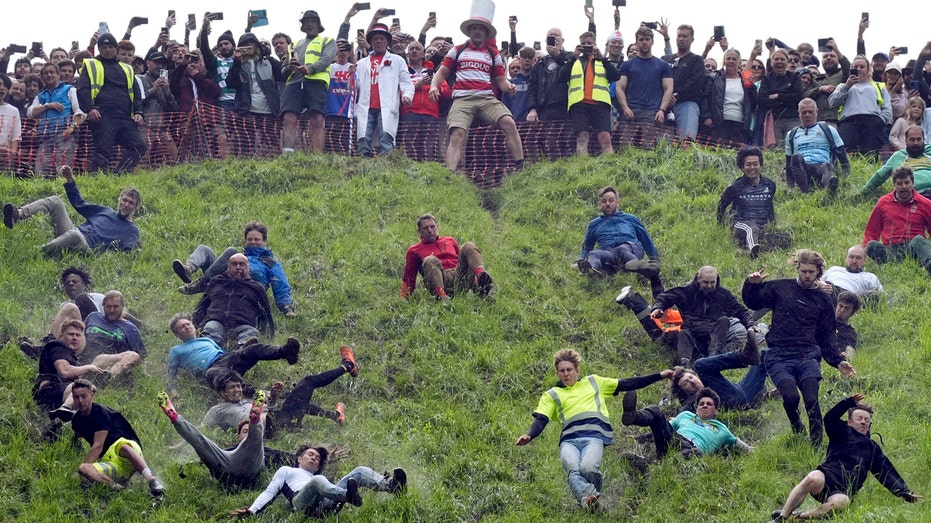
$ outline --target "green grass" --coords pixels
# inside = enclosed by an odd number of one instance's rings
[[[572,347],[583,353],[583,372],[622,377],[660,371],[673,356],[650,341],[630,314],[612,303],[621,286],[634,284],[648,296],[648,286],[630,274],[590,281],[568,267],[577,256],[586,222],[596,215],[595,194],[602,185],[615,185],[621,191],[621,209],[640,215],[662,253],[666,285],[686,284],[701,264],[718,266],[724,286],[738,293],[743,278],[763,264],[774,277],[790,276],[789,252],[770,252],[753,263],[732,245],[729,230],[714,223],[718,196],[737,174],[731,151],[661,147],[654,152],[626,149],[606,158],[571,159],[533,165],[487,193],[438,165],[413,163],[397,155],[373,161],[337,156],[294,156],[269,162],[232,161],[187,165],[124,177],[83,177],[78,182],[87,201],[114,205],[120,187],[134,184],[144,196],[138,219],[145,249],[133,254],[68,255],[62,261],[42,258],[37,247],[52,236],[46,219],[32,219],[0,233],[1,340],[0,365],[7,370],[0,391],[0,494],[4,521],[215,521],[255,498],[259,491],[227,491],[201,467],[187,467],[184,480],[176,472],[193,455],[171,428],[155,404],[155,394],[164,388],[167,351],[176,341],[166,330],[170,315],[193,308],[194,299],[178,294],[170,260],[184,257],[200,242],[218,249],[242,244],[242,226],[253,219],[270,226],[269,245],[283,262],[292,284],[299,317],[288,320],[276,313],[279,343],[292,334],[305,343],[300,364],[262,363],[247,376],[262,387],[280,378],[288,383],[337,365],[339,344],[354,344],[363,370],[357,379],[342,378],[314,396],[323,406],[346,402],[349,421],[343,429],[322,418],[307,419],[301,432],[281,433],[269,446],[291,450],[306,441],[349,447],[350,455],[327,469],[332,479],[363,463],[381,471],[403,465],[412,480],[408,495],[397,499],[366,491],[364,507],[344,510],[339,516],[353,521],[597,521],[574,506],[557,456],[558,424],[526,447],[514,447],[542,393],[556,381],[550,359],[557,348]],[[147,460],[168,486],[165,501],[153,502],[140,480],[128,492],[82,491],[75,471],[87,448],[74,449],[67,436],[51,446],[40,442],[43,420],[29,395],[37,367],[15,348],[18,336],[42,337],[62,298],[56,277],[70,263],[88,267],[99,291],[122,289],[129,309],[145,320],[148,355],[129,385],[100,390],[97,401],[123,411],[140,434]],[[644,478],[627,467],[623,452],[647,452],[628,437],[640,432],[620,426],[620,401],[608,402],[618,437],[603,459],[610,520],[652,522],[691,520],[731,522],[763,521],[783,502],[791,487],[824,456],[790,433],[780,402],[771,402],[758,411],[722,414],[736,435],[758,447],[756,454],[685,461],[674,457],[652,467]],[[847,382],[826,365],[821,392],[823,409],[856,390],[877,407],[873,432],[882,434],[886,451],[913,489],[924,494],[931,479],[927,366],[931,357],[931,328],[927,320],[929,277],[913,260],[881,267],[868,265],[882,280],[888,294],[853,318],[862,343],[853,361],[859,375]],[[404,252],[417,239],[414,220],[425,211],[437,214],[441,233],[478,244],[498,287],[495,303],[468,294],[438,305],[420,288],[409,302],[398,297]],[[819,249],[831,264],[842,264],[846,247],[859,242],[873,202],[853,195],[877,166],[857,160],[837,199],[785,190],[781,180],[782,157],[767,154],[765,172],[780,183],[777,205],[778,226],[794,235],[794,246]],[[871,479],[839,521],[924,521],[931,513],[924,503],[906,505]],[[0,179],[1,199],[17,203],[63,192],[58,181]],[[195,421],[218,397],[188,378],[176,408]],[[256,520],[298,522],[280,499]],[[656,384],[641,392],[642,401],[659,401],[666,389]]]

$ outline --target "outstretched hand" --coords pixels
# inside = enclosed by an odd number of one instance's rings
[[[765,267],[760,267],[760,269],[752,274],[748,275],[747,279],[750,283],[754,284],[758,284],[763,282],[767,278],[771,275],[765,272]]]
[[[230,512],[228,516],[233,517],[244,518],[249,516],[252,514],[248,507],[243,507],[245,508],[236,509]]]
[[[531,441],[531,437],[527,434],[523,434],[525,435],[520,436],[516,442],[516,446],[523,446],[527,444]]]
[[[837,368],[841,373],[844,378],[848,379],[857,374],[854,368],[849,362],[844,361],[839,364]]]

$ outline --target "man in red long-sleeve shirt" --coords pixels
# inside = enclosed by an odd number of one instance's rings
[[[430,214],[424,214],[417,219],[417,227],[421,241],[413,245],[407,250],[400,294],[405,299],[414,292],[418,271],[423,277],[423,284],[437,300],[448,299],[455,290],[465,291],[470,290],[483,297],[488,297],[492,290],[492,277],[484,270],[482,253],[471,241],[460,246],[454,237],[439,237],[436,218]]]
[[[928,238],[931,233],[931,200],[920,195],[914,188],[914,176],[911,168],[902,165],[893,172],[894,191],[881,197],[874,208],[866,226],[863,242],[869,257],[881,264],[887,261],[900,261],[905,255],[912,256],[915,260],[931,274],[931,242]]]

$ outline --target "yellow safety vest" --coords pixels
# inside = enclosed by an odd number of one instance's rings
[[[307,44],[305,51],[303,62],[304,65],[312,64],[318,61],[321,57],[323,53],[323,49],[332,39],[319,35]],[[330,70],[329,65],[322,71],[303,76],[307,79],[324,81],[328,88],[330,80]]]
[[[576,60],[573,64],[568,85],[568,107],[584,100],[584,70],[581,60]],[[601,60],[594,60],[594,77],[592,96],[593,100],[611,105],[612,102],[609,91],[609,85],[606,78],[603,64]]]
[[[83,60],[82,69],[86,68],[90,82],[91,98],[92,102],[95,100],[104,83],[104,68],[102,63],[98,60],[93,58]],[[133,84],[135,77],[133,69],[128,65],[122,62],[118,62],[125,72],[130,101],[134,102],[134,93]],[[132,103],[130,109],[130,114],[133,115]]]
[[[555,387],[546,391],[536,412],[548,417],[555,411],[555,416],[563,426],[560,441],[584,435],[589,436],[597,434],[609,442],[614,438],[607,406],[602,403],[601,381],[606,387],[605,394],[611,395],[619,382],[615,379],[605,378],[593,375],[582,378],[572,387]]]
[[[880,109],[883,107],[884,101],[882,94],[882,89],[879,83],[871,80],[869,81],[877,91],[877,104]],[[839,120],[842,117],[842,113],[844,108],[843,104],[838,107],[837,111]],[[839,84],[839,86],[844,84]]]

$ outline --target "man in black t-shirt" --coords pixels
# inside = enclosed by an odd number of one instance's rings
[[[72,396],[74,405],[77,410],[71,422],[72,428],[75,434],[89,443],[91,447],[83,462],[77,469],[83,481],[104,483],[115,489],[123,489],[136,471],[141,473],[148,482],[150,493],[157,498],[163,494],[164,486],[154,475],[143,458],[139,439],[132,427],[122,414],[93,401],[97,388],[87,380],[79,379],[72,384]]]

